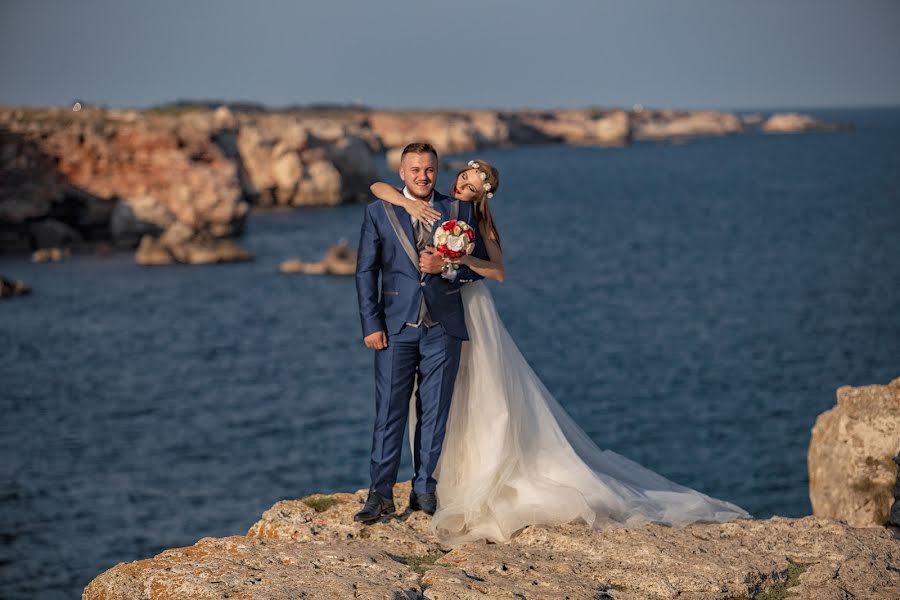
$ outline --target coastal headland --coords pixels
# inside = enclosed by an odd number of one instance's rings
[[[332,205],[365,201],[369,186],[377,177],[376,160],[383,156],[395,164],[404,145],[412,141],[429,141],[443,154],[536,144],[623,146],[640,142],[671,143],[701,137],[831,130],[838,126],[800,114],[742,115],[727,112],[630,109],[385,111],[360,108],[301,108],[272,111],[253,106],[189,104],[142,110],[120,110],[85,106],[46,108],[2,107],[0,115],[0,252],[21,253],[53,248],[84,252],[117,248],[136,249],[135,260],[142,265],[193,264],[247,260],[252,258],[232,239],[240,235],[250,208],[267,208]]]
[[[830,502],[820,515],[822,476],[814,475],[813,505],[817,515],[794,519],[777,517],[673,528],[652,524],[626,529],[595,530],[583,524],[527,527],[508,544],[474,543],[445,548],[432,534],[428,515],[406,511],[409,482],[398,484],[394,491],[398,513],[367,527],[353,521],[352,516],[365,500],[366,490],[278,501],[242,536],[202,539],[192,546],[168,550],[152,558],[117,565],[99,576],[84,589],[83,600],[159,600],[179,598],[308,599],[342,598],[460,600],[489,598],[566,599],[756,599],[793,598],[815,600],[855,598],[888,599],[900,597],[900,534],[890,506],[900,506],[900,488],[892,458],[900,448],[900,378],[888,384],[839,389],[837,406],[820,417],[814,430],[808,466],[812,475],[827,470],[834,475],[828,481]],[[858,505],[876,509],[860,516]],[[867,473],[860,473],[857,464],[870,465]]]

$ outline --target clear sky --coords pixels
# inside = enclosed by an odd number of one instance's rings
[[[374,107],[478,107],[509,108],[532,107],[626,106],[743,108],[900,105],[900,0],[623,0],[616,2],[593,0],[459,0],[451,2],[396,0],[258,1],[218,0],[0,0],[0,104],[38,105],[67,104],[76,99],[112,106],[145,106],[182,99],[217,99],[260,102],[273,106],[298,103],[359,101]]]

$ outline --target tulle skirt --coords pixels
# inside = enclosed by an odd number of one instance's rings
[[[438,509],[433,518],[433,531],[442,542],[452,544],[484,539],[505,542],[525,526],[539,524],[551,525],[580,520],[596,528],[637,525],[648,521],[678,526],[694,522],[721,522],[751,516],[738,506],[708,496],[675,483],[614,452],[597,447],[552,396],[527,363],[499,318],[489,290],[481,281],[464,285],[462,293],[470,342],[464,343],[441,456],[436,470]]]

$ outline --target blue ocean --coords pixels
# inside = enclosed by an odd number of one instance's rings
[[[540,146],[477,153],[501,169],[501,187],[492,201],[507,264],[507,281],[490,287],[505,324],[544,383],[598,445],[623,454],[680,483],[741,505],[757,517],[809,515],[806,451],[815,417],[835,404],[835,390],[842,385],[884,384],[900,375],[900,109],[814,112],[822,118],[853,123],[854,128],[839,132],[702,139],[682,145],[639,143],[627,148]],[[141,268],[127,254],[77,255],[64,263],[31,265],[27,257],[0,256],[0,274],[28,282],[34,294],[0,303],[0,596],[8,598],[72,599],[100,571],[205,537],[243,533],[277,500],[367,487],[373,411],[373,354],[362,345],[353,277],[280,275],[277,265],[288,257],[315,260],[342,238],[355,245],[364,208],[355,205],[251,216],[241,243],[257,257],[245,264]],[[443,172],[438,188],[446,192],[452,176]],[[407,456],[400,478],[411,476]]]

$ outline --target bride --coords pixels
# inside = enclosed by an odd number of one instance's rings
[[[435,534],[443,543],[454,544],[476,540],[507,541],[526,525],[551,525],[580,520],[596,528],[630,526],[647,522],[680,525],[696,522],[721,522],[751,516],[740,507],[677,484],[612,451],[598,448],[552,396],[525,360],[500,319],[488,288],[481,280],[465,284],[461,291],[469,340],[463,347],[441,455],[435,472],[438,506],[431,523]],[[499,186],[499,171],[486,161],[474,160],[458,173],[451,188],[453,198],[474,203],[479,234],[474,253],[457,261],[484,277],[503,282],[505,274],[499,233],[487,205]],[[377,182],[370,187],[375,197],[403,207],[413,217],[434,222],[440,215],[425,203],[412,201],[387,183]],[[415,414],[413,409],[410,427],[413,431]]]

